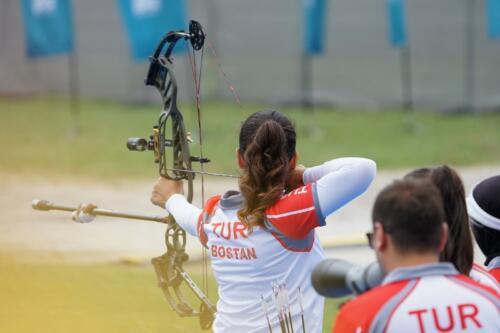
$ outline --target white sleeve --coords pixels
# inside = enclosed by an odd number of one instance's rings
[[[306,169],[303,176],[304,184],[311,183],[315,183],[316,193],[318,203],[323,216],[326,217],[366,191],[376,175],[376,163],[370,159],[349,157],[336,159],[323,163],[322,165]]]
[[[198,235],[197,231],[197,227],[198,219],[202,211],[201,209],[195,206],[188,202],[184,196],[179,194],[173,194],[165,204],[166,211],[173,216],[180,227],[190,234],[197,237]]]

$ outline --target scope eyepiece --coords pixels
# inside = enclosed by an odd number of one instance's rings
[[[127,148],[132,151],[143,151],[148,150],[149,145],[148,140],[147,140],[143,138],[129,138],[127,141]]]

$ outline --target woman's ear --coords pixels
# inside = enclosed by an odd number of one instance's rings
[[[447,223],[443,222],[441,228],[441,234],[439,246],[438,251],[438,253],[441,253],[444,249],[446,245],[446,243],[448,239],[448,233],[449,229]]]
[[[245,165],[245,161],[243,157],[239,148],[237,148],[236,151],[236,156],[238,164],[238,166],[242,169],[244,169]]]

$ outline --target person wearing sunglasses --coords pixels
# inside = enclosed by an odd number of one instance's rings
[[[373,231],[368,237],[374,250],[379,264],[387,274],[381,285],[349,301],[342,306],[333,329],[333,333],[382,332],[488,332],[500,332],[500,294],[495,290],[483,285],[460,273],[451,262],[440,262],[439,254],[445,247],[448,236],[448,226],[445,221],[445,214],[440,193],[436,186],[427,180],[404,179],[396,181],[381,191],[377,197],[372,210]]]

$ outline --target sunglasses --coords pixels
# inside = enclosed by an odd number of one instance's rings
[[[372,250],[373,248],[373,232],[367,232],[366,235],[368,243],[368,245]]]

